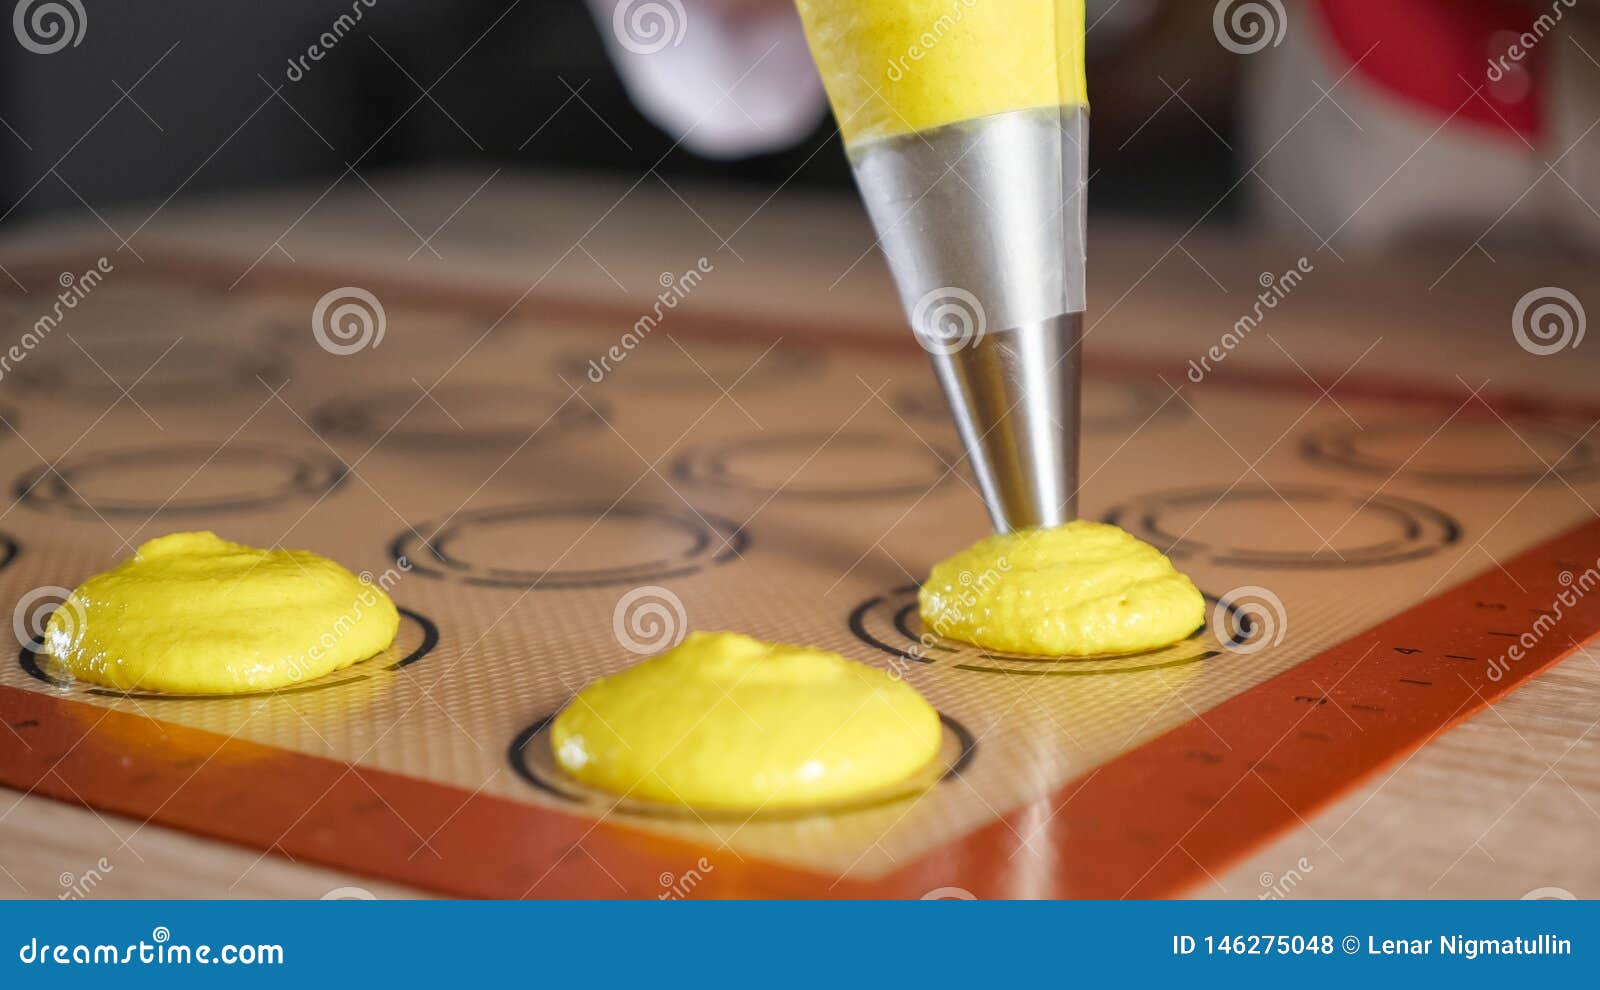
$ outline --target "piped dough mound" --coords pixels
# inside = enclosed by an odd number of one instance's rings
[[[917,691],[888,673],[822,650],[762,642],[738,633],[694,633],[673,649],[585,687],[554,721],[549,735],[557,762],[576,779],[618,795],[703,809],[744,813],[825,807],[867,798],[906,782],[935,759],[942,743],[939,716]]]
[[[1055,528],[1023,530],[989,537],[935,566],[919,594],[923,629],[937,636],[1010,653],[1058,657],[1073,657],[1136,653],[1159,648],[1186,638],[1204,624],[1205,602],[1199,591],[1159,550],[1112,525],[1080,520]]]
[[[150,540],[114,569],[89,578],[49,617],[42,648],[56,667],[76,678],[117,689],[191,695],[249,693],[301,684],[375,655],[391,645],[398,631],[399,614],[388,594],[333,561],[306,550],[263,550],[224,540],[209,532],[184,532]]]

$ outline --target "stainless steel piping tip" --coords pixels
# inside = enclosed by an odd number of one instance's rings
[[[1020,528],[1057,526],[1076,518],[1079,454],[1082,313],[1072,313],[996,332],[989,332],[960,350],[931,356],[995,531],[1004,533]]]
[[[996,531],[1058,525],[1075,518],[1078,481],[1080,350],[1085,291],[1085,206],[1087,110],[1072,107],[1019,110],[869,143],[850,152],[856,177],[916,336],[930,354]]]

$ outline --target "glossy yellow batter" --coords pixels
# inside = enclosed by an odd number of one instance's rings
[[[1045,656],[1084,656],[1133,653],[1162,647],[1186,638],[1204,624],[1205,601],[1193,583],[1158,550],[1113,525],[1081,520],[1053,528],[1026,530],[989,537],[935,566],[919,593],[923,628],[934,635],[1006,652]]]
[[[812,49],[847,144],[932,128],[967,119],[1019,109],[1084,105],[1084,0],[796,0]]]
[[[938,713],[911,687],[887,673],[821,650],[761,642],[738,633],[691,633],[679,646],[618,674],[590,683],[556,718],[549,734],[557,761],[571,775],[598,788],[642,799],[721,811],[786,811],[845,803],[890,790],[933,762],[941,745]]]
[[[51,617],[44,634],[44,650],[59,668],[80,679],[119,689],[185,694],[244,693],[279,688],[310,680],[375,655],[391,644],[398,630],[399,614],[387,594],[334,562],[310,551],[258,549],[223,540],[209,532],[186,532],[150,540],[114,569],[87,579]]]

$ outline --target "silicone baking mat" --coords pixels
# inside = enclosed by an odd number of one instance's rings
[[[1493,677],[1495,659],[1600,552],[1582,531],[1517,564],[1515,554],[1589,521],[1600,468],[1592,410],[1494,398],[1465,389],[1366,388],[1357,374],[1330,395],[1313,381],[1221,373],[1192,384],[1179,359],[1092,366],[1085,390],[1084,509],[1168,550],[1211,600],[1212,627],[1174,648],[1136,657],[1068,662],[1000,655],[924,637],[915,612],[916,583],[935,561],[985,534],[987,525],[924,357],[908,339],[817,333],[774,317],[739,320],[665,310],[640,333],[641,312],[364,279],[261,270],[235,288],[191,260],[113,271],[89,290],[0,380],[9,507],[0,516],[0,590],[25,634],[69,588],[166,531],[206,528],[246,543],[312,548],[386,583],[405,616],[389,653],[321,680],[263,696],[187,699],[123,694],[60,681],[26,645],[0,675],[1,752],[8,785],[452,894],[669,896],[685,883],[724,893],[920,893],[942,887],[1034,894],[1173,893],[1220,866],[1589,636],[1600,617],[1574,614],[1538,656]],[[937,771],[916,794],[813,816],[712,818],[585,791],[552,766],[541,730],[581,686],[669,645],[691,627],[814,645],[899,672],[942,712],[947,743]],[[1311,742],[1380,716],[1386,728],[1308,762],[1342,769],[1303,793],[1270,781],[1290,756],[1255,759],[1222,788],[1180,787],[1236,753],[1227,732],[1272,722],[1260,686],[1297,667],[1323,678],[1280,699]],[[1482,605],[1490,582],[1512,580],[1481,621],[1420,620],[1415,605],[1482,574],[1446,601]],[[1285,805],[1247,820],[1212,812],[1248,776]],[[1239,833],[1197,861],[1181,841],[1209,817]],[[1074,842],[1114,843],[1107,877],[1059,857]],[[20,334],[41,317],[37,293],[9,303],[7,321]],[[1417,655],[1460,668],[1445,676],[1394,667]],[[77,261],[26,277],[36,287],[91,267]],[[1386,619],[1402,624],[1367,649],[1341,654]],[[1097,818],[1062,813],[1081,790]],[[1095,797],[1120,780],[1154,788]]]

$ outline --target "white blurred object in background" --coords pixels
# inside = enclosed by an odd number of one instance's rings
[[[810,56],[797,14],[791,2],[735,2],[731,0],[589,0],[600,30],[630,96],[643,113],[693,152],[711,158],[736,158],[789,148],[811,132],[826,111],[825,95]]]
[[[1381,3],[1306,0],[1287,6],[1287,29],[1281,42],[1247,56],[1245,102],[1248,157],[1266,183],[1256,195],[1257,214],[1275,225],[1335,242],[1375,245],[1443,229],[1504,237],[1535,236],[1555,228],[1600,247],[1600,132],[1590,132],[1600,113],[1600,67],[1587,56],[1574,0],[1385,0]]]

